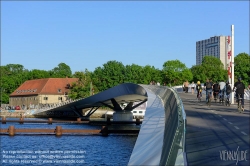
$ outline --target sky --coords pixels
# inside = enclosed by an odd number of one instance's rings
[[[51,70],[56,67],[61,63],[64,63],[71,67],[72,72],[88,70],[93,71],[109,61],[116,61],[121,62],[125,65],[129,65],[136,64],[142,66],[150,65],[161,70],[164,62],[171,60],[179,60],[189,68],[196,64],[196,42],[202,40],[221,35],[226,36],[231,35],[231,25],[234,25],[235,45],[234,55],[245,52],[249,55],[249,1],[91,1],[1,1],[1,66],[9,64],[19,64],[23,65],[25,69],[32,70],[32,69]]]

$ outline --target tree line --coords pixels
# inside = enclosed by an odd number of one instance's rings
[[[78,78],[79,80],[72,85],[69,95],[70,98],[75,99],[89,96],[95,93],[103,91],[122,83],[148,84],[152,81],[158,82],[162,85],[164,84],[168,86],[182,85],[184,81],[188,80],[189,82],[194,81],[195,83],[198,81],[205,82],[207,78],[212,78],[213,81],[226,81],[228,78],[228,72],[224,68],[222,62],[218,58],[211,56],[205,56],[200,65],[195,65],[190,68],[186,67],[185,64],[178,60],[170,60],[163,63],[162,69],[158,69],[153,66],[148,65],[144,66],[140,66],[136,64],[124,65],[120,62],[113,60],[114,61],[109,61],[102,66],[98,67],[92,72],[86,69],[83,71],[77,71],[73,74],[70,67],[66,63],[61,63],[50,71],[37,69],[29,70],[25,69],[23,65],[19,64],[8,64],[4,66],[0,66],[1,70],[1,88],[0,86],[1,103],[7,104],[9,101],[9,95],[23,83],[28,80],[46,78],[63,78],[67,77],[72,78]],[[234,64],[235,82],[239,76],[243,78],[243,82],[246,86],[250,81],[250,56],[245,53],[240,53],[235,58]]]

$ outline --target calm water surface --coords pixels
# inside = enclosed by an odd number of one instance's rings
[[[28,135],[21,135],[19,134],[14,136],[0,135],[1,151],[1,165],[46,165],[85,165],[95,166],[114,165],[125,166],[128,162],[137,138],[137,135],[123,135],[111,134],[107,137],[96,135],[64,135],[60,137],[56,137],[55,135],[36,135],[32,134]],[[7,128],[11,125],[13,125],[17,128],[42,128],[55,129],[59,124],[64,129],[100,129],[102,126],[94,126],[83,124],[60,124],[56,123],[51,125],[44,123],[36,124],[25,123],[23,124],[6,122],[8,124],[1,124],[1,128]]]

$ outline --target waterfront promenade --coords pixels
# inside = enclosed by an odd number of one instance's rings
[[[221,104],[212,102],[209,108],[205,103],[204,98],[200,104],[196,99],[196,94],[192,95],[191,93],[178,93],[182,99],[187,118],[186,135],[186,146],[187,162],[189,166],[196,165],[210,165],[250,165],[249,158],[249,152],[250,148],[249,139],[250,114],[249,107],[249,100],[245,100],[245,113],[238,113],[236,105],[231,105],[229,108]]]

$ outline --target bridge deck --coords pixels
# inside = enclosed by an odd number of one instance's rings
[[[212,102],[209,108],[205,103],[204,98],[200,104],[196,99],[196,95],[192,95],[191,93],[179,93],[180,96],[183,102],[187,117],[186,146],[187,157],[187,161],[188,165],[230,165],[250,165],[249,159],[250,147],[249,141],[250,111],[249,100],[245,100],[245,112],[241,114],[237,112],[237,108],[236,105],[232,105],[229,107],[224,106],[218,103]],[[234,154],[230,158],[230,152]],[[239,154],[241,155],[236,155],[237,150]]]

